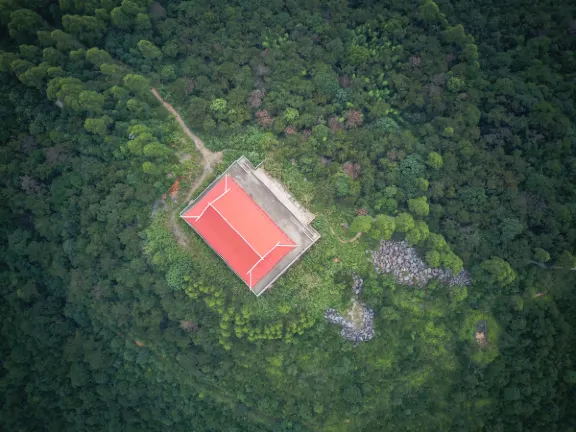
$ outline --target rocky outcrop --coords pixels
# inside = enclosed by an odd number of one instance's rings
[[[469,285],[470,281],[467,272],[464,270],[458,274],[454,275],[450,270],[435,268],[429,268],[427,264],[419,257],[415,248],[410,247],[406,240],[400,242],[383,240],[377,250],[372,253],[372,259],[377,271],[381,273],[391,274],[395,276],[398,283],[403,285],[423,287],[427,285],[430,280],[437,279],[450,286],[456,286]]]
[[[358,276],[355,273],[353,276],[353,283],[352,290],[355,295],[355,296],[359,296],[362,290],[363,286],[363,279]]]
[[[324,316],[327,321],[341,326],[341,336],[345,339],[358,343],[368,341],[373,338],[375,334],[373,326],[373,321],[374,315],[373,311],[364,304],[358,301],[358,295],[362,292],[363,280],[354,274],[352,290],[354,294],[352,301],[354,303],[348,312],[348,317],[341,316],[335,309],[329,309],[325,312]]]
[[[341,336],[345,339],[352,341],[356,343],[368,341],[372,339],[375,334],[373,326],[373,319],[374,315],[372,310],[364,305],[362,305],[363,309],[362,319],[360,325],[358,325],[350,319],[345,318],[333,309],[328,309],[324,314],[325,319],[332,323],[340,325],[342,327],[341,332]]]

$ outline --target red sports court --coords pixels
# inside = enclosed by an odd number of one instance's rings
[[[181,216],[211,247],[251,289],[263,278],[288,254],[298,246],[270,217],[231,176],[225,174],[196,202],[184,211]]]

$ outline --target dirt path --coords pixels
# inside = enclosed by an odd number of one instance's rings
[[[206,148],[204,142],[195,134],[188,128],[182,118],[179,114],[169,103],[162,99],[162,98],[156,89],[152,87],[151,91],[153,94],[173,116],[174,116],[184,132],[192,139],[197,149],[201,154],[206,167],[206,163],[213,164],[216,157],[219,160],[221,156],[221,152],[215,153],[212,152]]]
[[[214,167],[222,159],[222,152],[213,152],[207,149],[203,141],[189,129],[177,111],[167,102],[163,99],[155,88],[151,88],[151,92],[175,118],[183,131],[194,143],[196,148],[202,156],[203,172],[191,186],[184,199],[185,202],[189,202],[193,194],[200,186],[204,181],[212,172]],[[180,227],[177,220],[177,213],[178,207],[176,207],[170,215],[169,222],[171,230],[177,239],[178,243],[184,247],[188,247],[187,237]]]
[[[332,226],[330,226],[330,230],[332,234],[333,235],[337,238],[340,243],[344,244],[353,242],[359,239],[363,234],[362,232],[358,232],[353,238],[347,240],[343,240],[338,237],[335,232]]]

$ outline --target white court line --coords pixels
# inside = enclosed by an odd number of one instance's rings
[[[261,257],[259,261],[255,264],[254,265],[250,270],[246,272],[247,274],[251,273],[256,266],[261,262],[263,261],[265,257],[271,253],[278,245],[279,247],[280,242],[276,242],[278,243],[273,247]]]
[[[234,228],[234,226],[220,213],[218,209],[210,204],[210,205],[222,218],[250,247],[260,258],[262,258],[262,254],[261,256],[256,249],[249,243],[247,239],[246,240],[239,231]]]
[[[227,186],[227,181],[228,175],[225,175],[224,180],[225,178],[225,191],[213,200],[207,204],[207,205],[204,209],[200,214],[199,216],[184,216],[184,218],[196,218],[197,221],[202,217],[208,208],[208,207],[212,206],[217,201],[225,195],[230,190]]]
[[[299,246],[295,245],[284,245],[279,243],[281,242],[277,242],[277,244],[265,254],[261,257],[259,261],[246,273],[250,275],[250,280],[252,277],[252,272],[265,258],[268,255],[278,247],[292,247],[294,248]]]

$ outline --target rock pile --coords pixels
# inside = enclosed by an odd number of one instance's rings
[[[343,317],[336,311],[333,309],[328,309],[324,315],[325,319],[332,323],[340,325],[342,327],[341,336],[346,339],[357,343],[371,340],[375,334],[373,326],[373,320],[374,314],[372,310],[364,305],[361,305],[363,312],[360,325],[358,325],[351,320]]]
[[[355,295],[357,296],[361,293],[363,286],[363,279],[358,276],[355,273],[353,276],[353,284],[352,289]]]
[[[425,287],[431,279],[437,279],[450,286],[455,286],[470,285],[468,274],[465,270],[454,276],[451,271],[437,268],[429,268],[425,262],[419,258],[415,249],[410,247],[406,240],[399,242],[383,240],[377,250],[372,253],[373,262],[378,272],[391,274],[395,276],[399,284],[413,286]]]
[[[343,338],[358,343],[367,341],[373,338],[375,334],[373,326],[373,322],[374,314],[372,310],[362,303],[357,300],[358,295],[362,292],[363,280],[358,276],[354,274],[352,290],[355,296],[352,298],[353,305],[349,312],[349,318],[345,318],[333,309],[329,309],[325,312],[324,316],[327,321],[342,326],[341,334]]]

